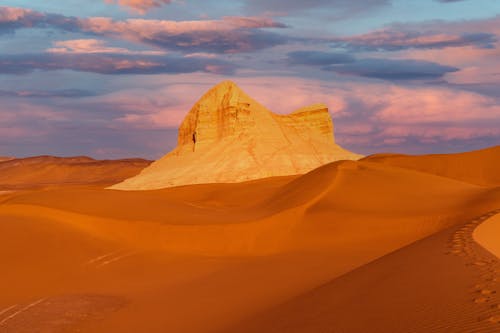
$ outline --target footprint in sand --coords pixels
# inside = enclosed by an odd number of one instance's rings
[[[473,265],[481,267],[484,266],[486,266],[488,263],[484,261],[477,261],[473,263]]]
[[[490,299],[487,297],[479,297],[474,299],[474,303],[479,304],[485,303],[489,301]]]
[[[483,277],[484,281],[488,283],[493,283],[498,281],[498,279],[496,277],[489,275],[490,276],[486,275],[488,276]]]
[[[491,295],[492,295],[496,293],[496,291],[487,289],[480,289],[482,290],[478,290],[476,291],[482,295],[486,295],[484,296]]]

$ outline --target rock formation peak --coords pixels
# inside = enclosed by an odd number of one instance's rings
[[[333,124],[326,105],[316,104],[298,110],[288,115],[275,114],[250,97],[232,81],[223,81],[212,88],[200,98],[188,113],[179,128],[177,147],[172,151],[145,169],[138,175],[112,187],[114,189],[133,190],[154,189],[191,184],[208,183],[232,183],[268,177],[289,175],[305,173],[324,164],[343,159],[357,159],[361,156],[345,150],[335,144],[333,133]]]

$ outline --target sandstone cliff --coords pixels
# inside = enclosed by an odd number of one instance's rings
[[[288,115],[276,115],[248,96],[233,82],[227,81],[219,84],[207,92],[192,108],[180,126],[177,147],[171,152],[145,169],[138,175],[111,187],[112,189],[131,190],[154,189],[190,184],[211,183],[232,183],[268,177],[298,174],[303,174],[324,164],[343,159],[357,159],[361,156],[345,150],[335,144],[333,133],[333,124],[326,105],[320,104],[300,109]]]

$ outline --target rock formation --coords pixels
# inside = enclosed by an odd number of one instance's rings
[[[319,104],[300,109],[288,115],[278,115],[273,113],[247,95],[233,82],[225,81],[210,89],[192,108],[180,126],[177,147],[172,151],[145,169],[138,175],[111,187],[112,189],[129,190],[156,189],[189,184],[212,183],[233,183],[268,177],[301,174],[333,161],[345,159],[357,159],[361,156],[348,151],[335,144],[333,133],[333,124],[326,105]]]

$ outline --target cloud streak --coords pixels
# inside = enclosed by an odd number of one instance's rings
[[[345,53],[338,53],[318,51],[295,51],[287,54],[287,62],[292,65],[328,65],[350,63],[355,61],[355,59],[352,55]]]
[[[43,90],[20,90],[16,91],[12,90],[0,90],[0,96],[7,97],[33,98],[52,98],[56,97],[67,98],[72,98],[89,97],[99,95],[95,92],[87,90],[75,89],[64,89],[62,90],[45,91]]]
[[[224,53],[236,53],[251,52],[286,43],[288,39],[282,35],[264,29],[267,28],[285,28],[285,25],[265,17],[241,17],[230,16],[215,20],[179,21],[137,19],[115,20],[111,18],[101,17],[77,18],[54,14],[48,14],[26,9],[7,7],[0,7],[0,33],[10,32],[22,28],[55,28],[65,31],[85,33],[95,35],[106,36],[154,46],[165,49],[188,53],[199,52]]]
[[[497,40],[495,34],[478,32],[479,33],[463,33],[459,34],[455,33],[407,31],[402,31],[398,29],[385,29],[361,35],[352,36],[343,38],[333,39],[333,46],[347,49],[358,52],[389,51],[396,51],[408,49],[439,49],[451,47],[457,47],[472,46],[480,48],[492,48]]]
[[[360,59],[355,62],[338,66],[334,65],[325,67],[324,70],[335,72],[339,74],[351,75],[363,77],[390,80],[411,80],[434,79],[440,78],[449,73],[456,72],[460,69],[432,62],[415,60],[402,60],[380,59]]]
[[[258,14],[263,13],[279,15],[289,15],[315,9],[319,9],[323,8],[327,9],[338,18],[345,16],[350,16],[355,15],[386,6],[390,4],[392,0],[311,0],[307,1],[299,0],[275,0],[271,1],[263,0],[246,0],[245,5],[245,9],[252,14]]]
[[[405,87],[382,81],[373,81],[369,83],[323,82],[286,77],[252,77],[239,79],[238,84],[252,96],[275,112],[286,113],[305,105],[322,101],[328,105],[334,118],[336,140],[346,147],[365,154],[386,151],[410,153],[446,152],[452,147],[471,149],[497,144],[500,137],[500,109],[498,99],[464,91],[442,87],[411,86]],[[90,154],[100,148],[103,156],[117,156],[108,152],[113,149],[118,149],[121,156],[141,156],[156,158],[162,155],[175,145],[176,129],[196,99],[213,84],[213,79],[202,74],[195,73],[182,76],[172,83],[171,78],[163,77],[140,79],[134,87],[98,96],[72,100],[62,99],[55,103],[48,99],[39,100],[5,97],[0,108],[0,128],[2,136],[0,147],[9,148],[8,153],[13,154],[17,149],[27,154],[34,154],[37,150],[52,154],[70,153],[75,154]],[[280,89],[276,94],[269,95],[269,90],[279,85]]]
[[[92,54],[96,53],[103,54],[125,54],[148,55],[163,55],[167,53],[163,51],[153,51],[149,50],[145,51],[134,51],[124,48],[107,46],[105,41],[94,39],[76,39],[74,40],[57,41],[53,42],[53,47],[46,50],[47,52],[52,53],[69,54],[67,53],[86,54]]]
[[[136,12],[143,14],[149,10],[160,7],[164,5],[172,3],[172,0],[105,0],[106,3],[117,4],[128,8]]]
[[[229,74],[234,70],[234,66],[226,62],[217,59],[193,57],[155,56],[145,56],[114,54],[69,54],[48,53],[44,54],[32,54],[0,55],[0,73],[7,74],[26,74],[38,70],[48,71],[53,70],[70,70],[103,74],[162,74],[167,73],[172,74],[202,72],[218,74]]]
[[[434,62],[418,60],[400,59],[401,60],[370,58],[358,59],[351,55],[344,53],[339,53],[315,51],[297,51],[288,53],[287,58],[287,62],[291,65],[302,65],[317,66],[326,71],[334,72],[339,74],[355,76],[388,80],[421,80],[438,79],[449,73],[457,72],[459,69],[455,67],[443,65]]]

